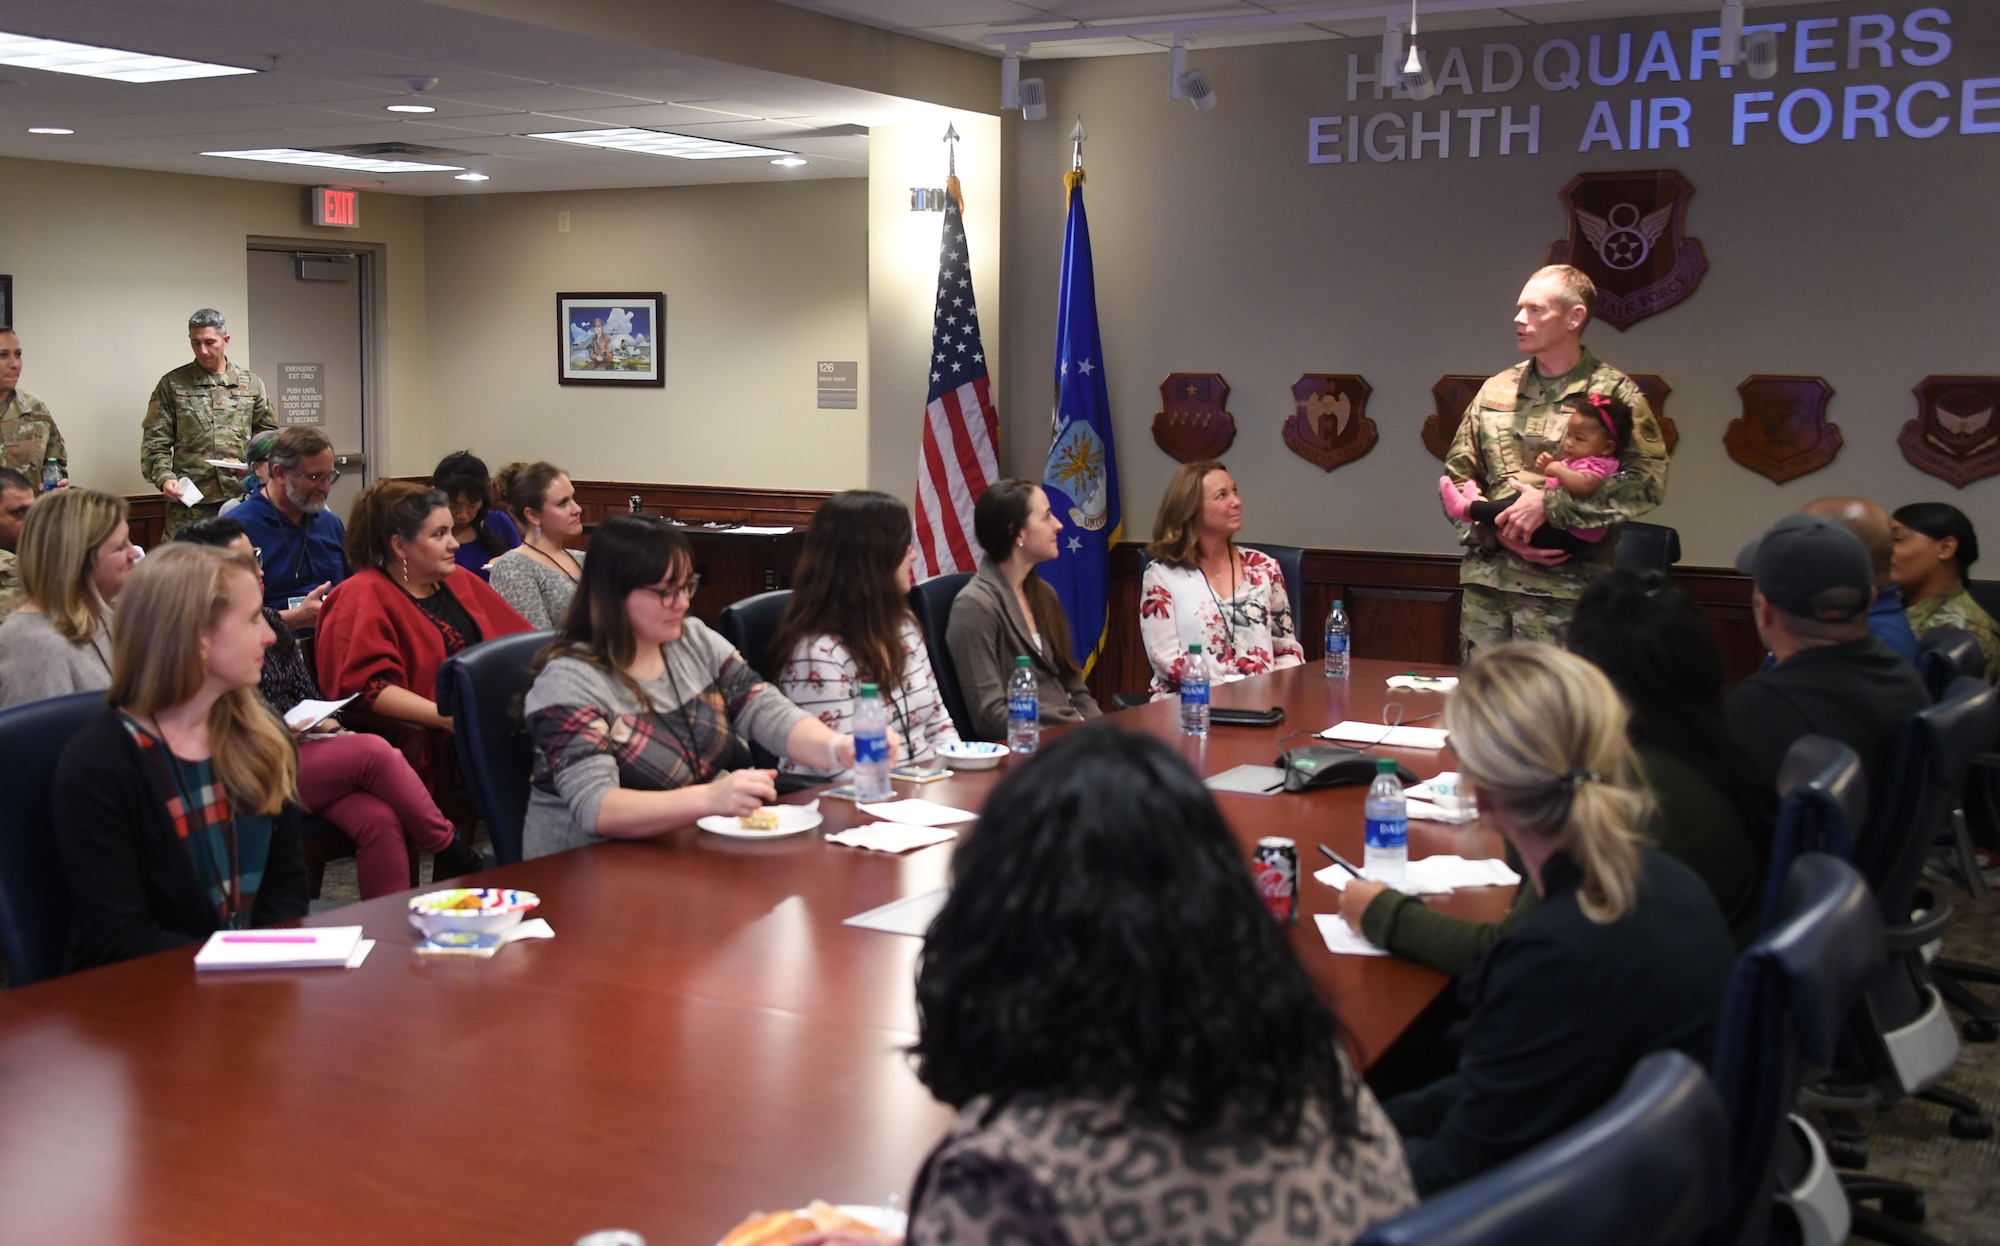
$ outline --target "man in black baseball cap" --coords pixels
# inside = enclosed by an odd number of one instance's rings
[[[1767,781],[1774,783],[1786,752],[1801,735],[1818,734],[1847,743],[1861,757],[1872,792],[1883,790],[1896,734],[1912,714],[1931,703],[1926,690],[1911,665],[1869,632],[1867,614],[1876,592],[1868,547],[1842,524],[1817,514],[1793,514],[1780,520],[1739,552],[1735,567],[1753,580],[1752,610],[1759,634],[1778,664],[1744,681],[1731,691],[1726,704],[1728,723]]]

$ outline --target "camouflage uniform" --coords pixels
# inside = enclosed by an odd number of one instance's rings
[[[156,487],[164,477],[187,477],[201,490],[203,501],[191,509],[169,498],[165,534],[168,538],[196,519],[217,514],[223,502],[242,496],[241,477],[203,462],[209,458],[245,459],[249,442],[255,433],[278,428],[263,382],[244,367],[228,363],[220,374],[209,373],[195,361],[164,375],[154,391],[143,423],[140,465],[143,476]]]
[[[1913,630],[1920,638],[1925,631],[1940,627],[1962,628],[1974,636],[1985,658],[1985,678],[1989,683],[2000,682],[2000,627],[1962,585],[1956,593],[1931,597],[1906,607],[1906,614]]]
[[[1487,380],[1466,410],[1444,463],[1453,481],[1475,480],[1486,498],[1497,499],[1519,492],[1508,477],[1533,466],[1541,452],[1558,454],[1569,416],[1558,407],[1562,399],[1581,392],[1616,395],[1633,410],[1633,433],[1621,456],[1622,467],[1590,498],[1576,498],[1559,489],[1545,493],[1548,523],[1559,528],[1598,528],[1637,517],[1658,505],[1665,496],[1667,452],[1654,415],[1635,382],[1585,351],[1577,365],[1562,377],[1541,378],[1529,360]],[[1560,643],[1575,602],[1592,580],[1611,568],[1615,560],[1615,535],[1558,565],[1531,565],[1500,544],[1490,525],[1459,524],[1462,543],[1468,547],[1461,566],[1461,653],[1467,661],[1475,651],[1518,639]]]
[[[55,456],[61,477],[68,478],[66,446],[49,410],[41,400],[17,388],[0,409],[0,465],[16,470],[28,477],[38,491],[41,487],[42,471],[47,457]]]
[[[0,620],[3,620],[26,601],[18,567],[16,552],[0,549]]]

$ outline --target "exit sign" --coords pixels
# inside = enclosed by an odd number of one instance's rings
[[[316,226],[359,228],[358,190],[314,186],[310,191],[311,223]]]

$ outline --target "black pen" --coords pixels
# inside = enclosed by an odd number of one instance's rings
[[[1334,862],[1342,867],[1357,878],[1364,878],[1362,872],[1351,863],[1323,843],[1318,845],[1321,851]]]

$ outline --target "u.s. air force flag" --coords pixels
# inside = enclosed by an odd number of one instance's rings
[[[1092,261],[1080,167],[1066,175],[1068,214],[1060,282],[1052,438],[1043,484],[1052,509],[1063,525],[1057,558],[1037,570],[1054,587],[1071,621],[1074,658],[1087,673],[1103,648],[1108,626],[1109,551],[1122,534],[1117,470],[1095,301]]]

